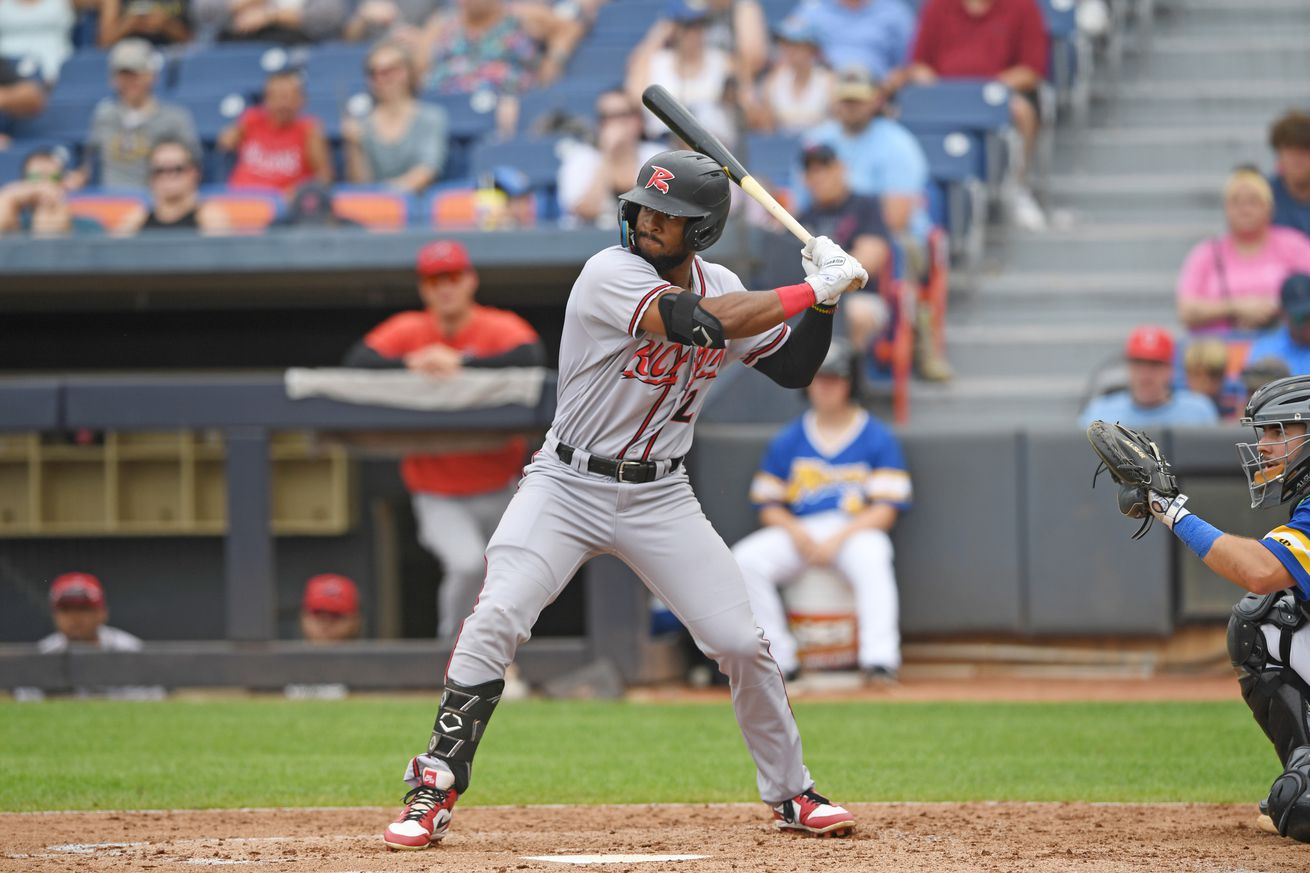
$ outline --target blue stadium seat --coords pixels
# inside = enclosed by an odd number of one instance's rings
[[[340,139],[344,100],[332,94],[317,94],[311,96],[307,103],[305,111],[320,122],[328,139],[334,141]]]
[[[56,97],[85,98],[89,97],[98,98],[111,95],[112,91],[108,66],[108,56],[105,51],[95,48],[81,48],[68,58],[61,67],[58,82],[52,94]]]
[[[284,67],[290,62],[287,50],[281,47],[264,43],[226,43],[220,45],[194,48],[177,59],[172,80],[172,92],[179,97],[213,97],[235,92],[249,95],[260,92],[268,73]]]
[[[226,94],[219,96],[180,96],[173,101],[189,110],[195,122],[199,139],[206,145],[212,144],[223,129],[234,122],[250,103],[241,94]]]
[[[12,125],[12,134],[15,140],[28,140],[32,139],[81,141],[87,134],[97,97],[65,100],[52,99],[41,114],[27,119],[15,120]]]
[[[799,5],[799,0],[760,0],[760,4],[770,28],[776,27],[779,23]]]
[[[346,43],[323,43],[313,49],[303,67],[307,85],[307,93],[315,97],[332,96],[340,99],[368,90],[364,66],[369,45]]]
[[[748,134],[745,140],[745,155],[744,160],[753,174],[777,184],[788,184],[799,165],[798,160],[801,149],[800,137],[789,134]]]
[[[904,87],[898,94],[899,119],[903,124],[918,130],[942,129],[946,130],[961,129],[982,132],[1000,131],[1010,125],[1009,89],[995,81],[982,79],[943,81],[928,86],[912,85]]]
[[[1048,34],[1054,39],[1071,39],[1077,32],[1076,9],[1076,0],[1040,0],[1039,4],[1044,17]]]
[[[521,137],[509,141],[480,145],[473,152],[471,169],[475,179],[490,175],[496,166],[507,165],[518,169],[527,175],[530,184],[534,189],[543,190],[554,188],[561,160],[559,153],[561,137]]]
[[[589,40],[579,46],[567,65],[566,76],[570,78],[585,78],[618,84],[622,83],[626,74],[627,60],[633,46],[620,43],[596,42]]]
[[[571,77],[550,87],[531,90],[523,93],[520,98],[519,130],[527,130],[542,117],[552,112],[560,112],[583,119],[593,125],[596,99],[606,88],[616,86],[618,82],[606,79],[580,79]]]
[[[479,138],[492,130],[495,122],[493,97],[485,108],[480,101],[474,99],[474,95],[427,93],[421,96],[423,101],[442,106],[446,110],[451,138],[456,140],[469,141]]]
[[[656,19],[660,17],[664,4],[645,0],[629,0],[629,2],[611,2],[601,7],[588,36],[588,42],[600,42],[625,45],[631,48],[644,36]]]
[[[985,155],[982,140],[978,135],[960,131],[941,132],[937,131],[913,131],[929,163],[929,173],[932,179],[947,183],[961,182],[971,178],[982,180],[986,173]]]

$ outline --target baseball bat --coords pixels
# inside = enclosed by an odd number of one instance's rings
[[[808,243],[813,237],[745,168],[724,144],[711,133],[663,86],[651,85],[644,90],[642,100],[645,106],[692,149],[708,156],[721,166],[730,180],[758,202],[791,233],[804,243]]]

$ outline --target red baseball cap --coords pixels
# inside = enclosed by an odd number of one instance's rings
[[[52,608],[76,607],[76,606],[98,608],[105,607],[105,597],[103,588],[99,580],[92,574],[81,572],[69,572],[56,577],[52,583],[49,594]]]
[[[439,240],[427,244],[420,249],[417,259],[416,270],[420,276],[444,275],[468,271],[473,268],[467,250],[461,243],[450,240]]]
[[[1165,329],[1157,326],[1145,325],[1134,329],[1128,338],[1125,348],[1125,355],[1130,360],[1149,361],[1172,364],[1174,360],[1174,342],[1170,333]]]
[[[304,612],[325,612],[341,615],[351,615],[357,613],[359,606],[359,597],[357,587],[351,579],[337,574],[321,574],[313,577],[307,582],[303,597],[302,608]]]

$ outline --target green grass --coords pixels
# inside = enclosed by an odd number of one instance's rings
[[[1217,703],[1088,704],[964,703],[798,703],[795,708],[806,742],[806,758],[821,790],[845,802],[896,800],[938,801],[1003,800],[1252,802],[1266,792],[1278,768],[1271,748],[1240,701]],[[0,810],[395,804],[404,791],[399,776],[408,756],[424,747],[436,705],[413,699],[360,699],[336,702],[256,699],[235,701],[132,703],[58,701],[35,705],[0,703]],[[478,758],[470,804],[730,801],[756,800],[753,769],[727,703],[671,705],[532,701],[500,707]]]

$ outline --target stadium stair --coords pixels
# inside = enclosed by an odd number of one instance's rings
[[[914,383],[911,402],[912,425],[929,427],[961,419],[1024,426],[1074,426],[1093,367],[1117,360],[1126,334],[1137,324],[1152,322],[1178,329],[1174,307],[1174,282],[1185,255],[1196,242],[1223,229],[1221,189],[1228,172],[1240,162],[1272,167],[1266,132],[1274,119],[1292,106],[1310,107],[1310,5],[1301,0],[1158,0],[1153,25],[1144,39],[1134,41],[1117,80],[1098,75],[1088,127],[1061,127],[1044,201],[1055,228],[1039,235],[1010,229],[993,235],[984,267],[971,290],[953,289],[946,332],[948,356],[958,376],[947,384]]]

